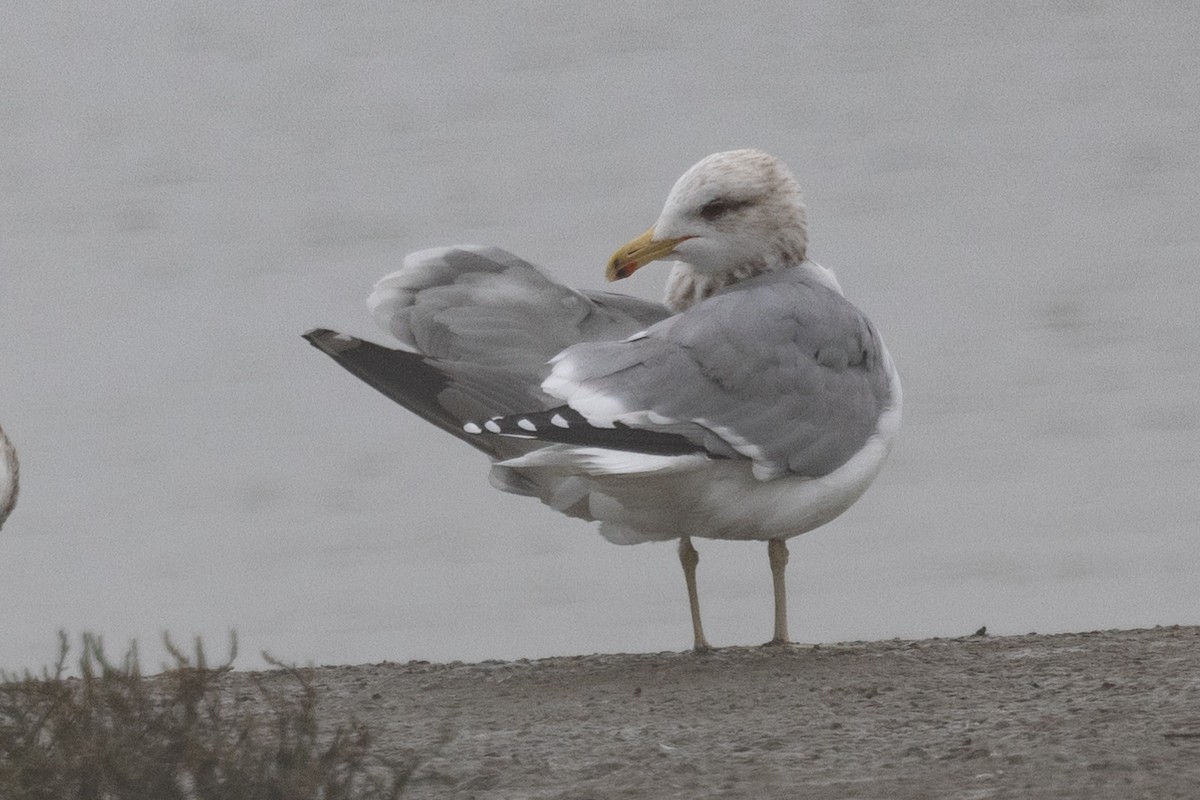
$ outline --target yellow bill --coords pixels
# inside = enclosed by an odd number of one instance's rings
[[[619,248],[611,257],[607,267],[606,275],[609,282],[629,277],[635,271],[649,262],[669,256],[681,242],[692,237],[683,237],[664,239],[656,241],[653,239],[655,231],[653,227],[643,234]]]

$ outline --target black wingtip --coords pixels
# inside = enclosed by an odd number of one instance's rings
[[[314,328],[302,334],[303,338],[315,347],[329,355],[333,356],[355,348],[362,344],[362,340],[332,330],[320,328]]]
[[[680,434],[654,430],[633,428],[619,422],[607,427],[594,425],[578,412],[565,405],[544,411],[506,416],[495,416],[485,420],[468,421],[463,426],[463,432],[472,437],[490,434],[510,438],[533,439],[549,442],[606,448],[655,455],[672,456],[706,452],[702,444],[691,440]]]

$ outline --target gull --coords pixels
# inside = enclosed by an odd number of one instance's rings
[[[19,464],[16,450],[6,435],[2,427],[0,427],[0,529],[15,507],[19,488]]]
[[[766,541],[774,596],[773,644],[789,643],[785,584],[786,540],[827,523],[851,506],[878,475],[901,426],[902,393],[898,373],[880,335],[866,316],[846,299],[833,272],[808,259],[805,209],[797,182],[782,161],[757,149],[711,154],[687,170],[672,188],[654,226],[613,253],[606,270],[609,281],[624,279],[654,260],[674,260],[663,305],[602,291],[569,289],[519,257],[497,248],[458,246],[409,254],[400,270],[379,280],[367,303],[375,318],[403,346],[396,350],[322,328],[304,337],[366,383],[491,458],[490,482],[500,490],[534,497],[567,516],[599,522],[599,533],[618,544],[678,540],[697,652],[710,647],[702,628],[696,579],[699,556],[692,538]]]

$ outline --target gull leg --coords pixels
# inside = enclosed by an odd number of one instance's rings
[[[696,569],[699,559],[699,554],[692,544],[689,536],[682,536],[680,540],[678,552],[681,564],[684,571],[688,594],[694,634],[694,650],[698,652],[704,652],[711,649],[705,637],[702,629],[696,581]]]
[[[768,645],[776,645],[787,644],[789,640],[788,636],[785,576],[785,569],[789,556],[785,540],[781,539],[770,539],[768,543],[768,554],[773,581],[775,618],[774,625],[774,636]]]

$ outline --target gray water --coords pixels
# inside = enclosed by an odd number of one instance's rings
[[[453,243],[498,244],[543,265],[567,284],[600,288],[607,254],[652,223],[674,178],[705,153],[759,145],[789,162],[807,190],[813,258],[837,271],[845,290],[881,329],[904,377],[907,412],[900,442],[877,484],[844,517],[791,543],[792,636],[804,641],[1065,630],[1199,622],[1200,298],[1200,6],[1189,3],[801,3],[608,3],[295,3],[279,2],[6,4],[0,47],[0,420],[23,454],[22,498],[0,536],[0,667],[38,666],[53,656],[55,630],[99,632],[114,649],[137,637],[153,667],[160,630],[219,644],[236,627],[248,667],[261,649],[297,662],[499,658],[684,648],[691,642],[683,584],[671,545],[610,546],[587,525],[489,488],[482,459],[348,376],[298,337],[307,327],[328,326],[381,340],[361,305],[372,283],[414,248]],[[764,545],[701,541],[701,594],[711,641],[754,644],[770,635],[769,573]],[[666,270],[646,269],[617,288],[656,298]]]

